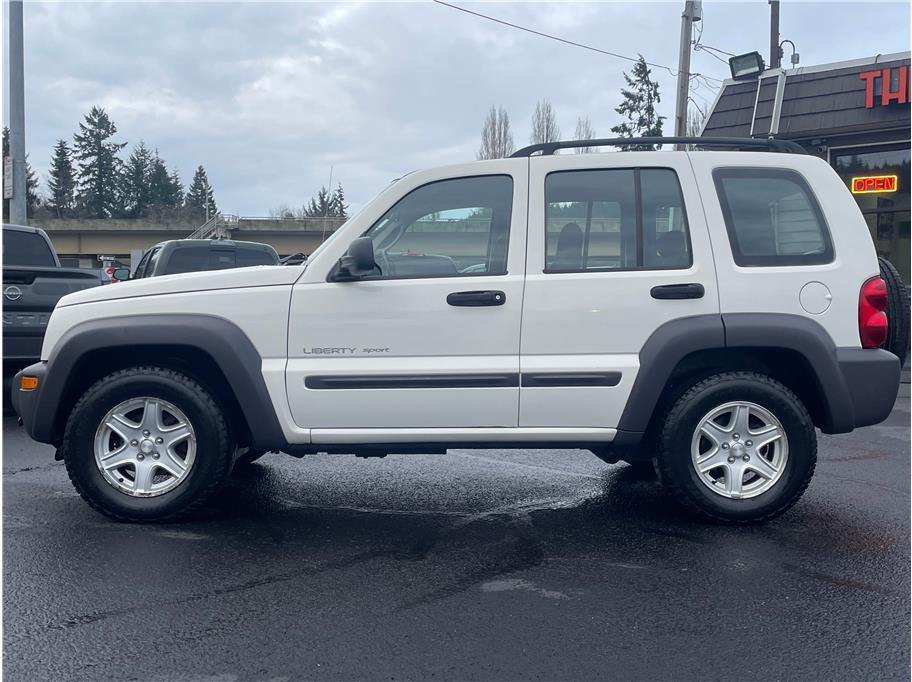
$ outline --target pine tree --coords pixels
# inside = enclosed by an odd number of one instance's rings
[[[171,177],[164,161],[159,155],[158,150],[155,150],[151,159],[148,180],[149,186],[150,204],[158,208],[171,207],[175,205],[175,199],[172,186]]]
[[[26,160],[26,213],[27,217],[33,217],[35,212],[41,205],[41,197],[39,193],[39,182],[37,174]]]
[[[172,202],[170,205],[174,207],[179,207],[183,205],[185,196],[184,188],[178,171],[176,169],[168,175],[169,183],[169,196]]]
[[[477,154],[477,159],[487,159],[504,158],[510,155],[514,150],[513,136],[510,127],[510,118],[503,108],[498,109],[492,106],[486,118],[483,126],[481,146]]]
[[[327,217],[333,215],[333,197],[323,185],[316,197],[312,198],[309,205],[305,205],[304,210],[304,215],[308,217]]]
[[[213,190],[209,183],[208,178],[203,166],[199,166],[187,191],[185,199],[185,206],[195,213],[205,216],[206,214],[210,217],[218,211],[215,203]]]
[[[556,141],[560,140],[561,132],[556,120],[556,116],[549,99],[542,99],[537,104],[533,115],[532,126],[532,133],[530,139],[531,143],[535,144]]]
[[[72,161],[71,151],[66,141],[59,138],[55,145],[51,163],[49,176],[47,182],[49,195],[48,200],[48,208],[59,218],[70,215],[74,207],[75,183],[75,174]]]
[[[150,181],[151,177],[153,158],[152,154],[141,140],[131,154],[125,169],[123,181],[123,205],[128,215],[137,218],[146,215],[153,201]]]
[[[112,141],[113,136],[117,133],[116,127],[102,108],[94,106],[89,114],[85,116],[85,122],[79,124],[80,131],[74,135],[75,158],[79,161],[78,180],[78,203],[91,216],[99,218],[110,217],[118,211],[122,176],[122,162],[116,154],[127,144]]]
[[[611,128],[612,132],[623,138],[650,136],[661,136],[664,117],[657,114],[656,107],[661,100],[658,82],[651,79],[651,71],[643,58],[641,54],[634,66],[632,76],[624,72],[624,77],[628,87],[621,91],[623,101],[614,111],[626,117],[626,121]],[[654,150],[658,148],[651,145],[629,145],[621,148],[625,150]]]
[[[344,194],[341,183],[338,183],[337,187],[332,196],[330,211],[330,215],[344,219],[348,217],[347,211],[348,206],[345,202]]]

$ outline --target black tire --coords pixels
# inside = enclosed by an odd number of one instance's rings
[[[909,354],[910,342],[910,297],[909,292],[898,271],[887,259],[880,257],[879,261],[881,277],[885,281],[888,294],[887,314],[888,318],[888,331],[887,338],[882,347],[897,356],[903,366]]]
[[[94,509],[116,520],[134,522],[153,522],[170,521],[189,514],[203,504],[228,478],[233,463],[234,447],[222,410],[204,387],[184,374],[166,368],[143,366],[116,371],[95,383],[76,404],[68,419],[61,448],[69,477],[77,491]],[[107,412],[123,401],[140,396],[156,397],[169,402],[184,412],[192,425],[197,441],[196,457],[185,479],[172,490],[153,497],[134,497],[119,490],[106,481],[95,461],[94,444],[96,430]]]
[[[769,520],[787,511],[804,493],[814,473],[817,449],[816,435],[811,417],[797,396],[785,386],[765,375],[746,371],[735,371],[715,375],[692,386],[674,404],[665,418],[659,439],[657,465],[660,479],[678,501],[688,509],[705,519],[725,523],[755,523]],[[744,499],[731,499],[715,492],[700,480],[691,458],[691,440],[703,417],[715,408],[733,401],[744,401],[756,404],[772,413],[780,421],[788,440],[788,457],[782,475],[773,486],[755,497]]]

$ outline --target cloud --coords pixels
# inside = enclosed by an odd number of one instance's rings
[[[154,146],[187,179],[199,163],[205,166],[224,211],[260,216],[279,204],[301,205],[329,180],[330,168],[355,207],[365,202],[392,179],[414,169],[474,159],[484,115],[491,105],[505,106],[512,119],[516,146],[528,143],[531,113],[538,98],[550,98],[565,136],[572,134],[578,116],[588,115],[599,134],[608,135],[630,63],[529,34],[433,3],[32,3],[26,2],[27,142],[32,164],[44,178],[55,138],[70,138],[84,114],[94,104],[105,106],[118,126],[120,140]],[[626,55],[643,54],[649,61],[676,67],[681,5],[678,1],[641,3],[472,3],[466,7],[518,24]],[[905,3],[791,3],[782,5],[782,36],[796,42],[805,65],[909,49],[909,8]],[[768,5],[762,0],[749,3],[703,3],[702,42],[730,52],[767,49]],[[665,69],[655,68],[663,97],[660,109],[670,133],[675,77]],[[693,54],[693,68],[715,78],[727,77],[727,67],[702,50]],[[716,95],[711,86],[698,81],[693,96],[705,109]]]

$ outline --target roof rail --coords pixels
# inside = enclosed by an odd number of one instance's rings
[[[639,137],[637,138],[611,138],[559,141],[534,144],[520,149],[512,154],[511,157],[527,157],[539,152],[543,155],[553,155],[557,149],[605,146],[628,146],[674,144],[687,144],[702,147],[724,147],[740,149],[766,149],[770,151],[805,154],[806,152],[801,146],[791,140],[750,138],[702,137]]]

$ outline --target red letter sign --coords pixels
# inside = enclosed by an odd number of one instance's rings
[[[885,175],[883,176],[871,176],[853,177],[851,181],[851,190],[853,194],[879,193],[882,192],[893,192],[897,191],[897,175]]]
[[[880,69],[875,71],[868,71],[859,73],[859,77],[866,82],[865,108],[874,108],[874,85],[875,81],[881,74]]]
[[[883,75],[881,105],[888,105],[891,101],[895,101],[899,103],[904,103],[908,101],[907,94],[908,67],[902,65],[899,69],[898,87],[896,91],[891,91],[891,69],[883,69]]]

